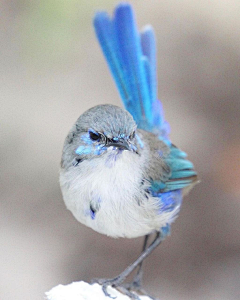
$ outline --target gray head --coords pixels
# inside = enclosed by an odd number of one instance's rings
[[[78,119],[69,133],[65,141],[62,159],[62,166],[66,168],[71,165],[78,164],[81,160],[91,159],[102,156],[112,147],[111,150],[120,153],[125,150],[131,151],[137,153],[138,144],[135,138],[135,133],[137,126],[130,113],[123,109],[113,105],[98,105],[84,112]]]

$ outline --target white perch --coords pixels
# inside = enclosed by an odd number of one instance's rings
[[[112,300],[103,293],[101,285],[100,285],[96,283],[92,285],[82,281],[79,282],[74,282],[70,284],[66,285],[59,285],[55,287],[54,287],[49,291],[45,293],[46,297],[47,300]],[[109,286],[108,291],[111,296],[117,300],[131,300],[128,296],[124,295],[115,289]],[[150,300],[152,299],[146,296],[140,296],[138,297],[142,300]]]

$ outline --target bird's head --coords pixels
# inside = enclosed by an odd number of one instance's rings
[[[69,133],[66,139],[63,151],[62,165],[69,165],[69,163],[77,165],[80,162],[84,160],[89,160],[109,154],[110,155],[118,155],[125,151],[129,151],[134,154],[138,154],[141,147],[141,142],[136,134],[136,130],[137,126],[130,113],[119,107],[112,105],[98,105],[84,112],[78,119]]]

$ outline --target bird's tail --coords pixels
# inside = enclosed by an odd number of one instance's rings
[[[110,69],[114,78],[125,107],[132,115],[139,128],[158,134],[161,139],[168,141],[169,125],[164,119],[162,105],[157,99],[157,86],[156,63],[156,46],[154,32],[151,26],[146,26],[141,33],[138,32],[132,7],[126,3],[121,3],[116,8],[113,19],[110,19],[106,12],[97,12],[94,18],[94,25],[97,36]]]

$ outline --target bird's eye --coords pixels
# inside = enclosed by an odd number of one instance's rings
[[[100,140],[100,135],[98,133],[91,131],[89,131],[89,136],[91,140],[96,141]]]

